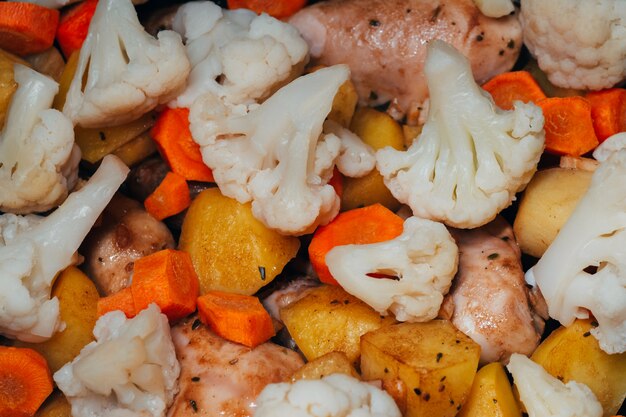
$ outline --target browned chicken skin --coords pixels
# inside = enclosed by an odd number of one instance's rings
[[[245,417],[253,415],[256,397],[267,384],[287,381],[295,371],[303,365],[303,361],[297,353],[269,342],[260,345],[253,349],[222,339],[192,317],[172,328],[172,336],[181,369],[179,380],[180,389],[168,413],[168,417]]]
[[[116,195],[104,211],[101,223],[89,233],[79,252],[85,257],[84,267],[88,275],[95,283],[102,295],[109,295],[129,286],[135,260],[166,248],[174,248],[175,244],[173,237],[168,228],[145,211],[142,205],[136,201],[120,195]]]
[[[520,25],[516,15],[495,19],[483,16],[471,0],[332,0],[305,8],[291,18],[289,22],[297,27],[309,44],[314,63],[328,65],[343,63],[348,64],[362,104],[367,105],[378,105],[392,100],[392,106],[400,115],[404,113],[414,114],[428,96],[427,86],[423,73],[427,42],[434,39],[441,39],[449,43],[469,57],[474,75],[478,82],[482,83],[499,73],[510,70],[518,57],[522,42]]]
[[[525,283],[520,257],[520,250],[515,241],[511,226],[499,217],[492,222],[480,228],[469,230],[450,230],[459,248],[459,267],[450,292],[444,300],[440,315],[451,320],[456,327],[481,345],[481,363],[500,361],[506,362],[512,353],[531,354],[538,344],[544,327],[544,319],[539,314],[545,314],[544,301],[538,294],[530,295]]]

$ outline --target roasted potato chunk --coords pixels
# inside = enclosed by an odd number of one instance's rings
[[[539,346],[530,358],[543,366],[547,372],[566,383],[571,380],[586,384],[594,393],[603,406],[604,416],[611,416],[615,415],[626,398],[626,353],[610,355],[601,350],[596,339],[589,333],[593,325],[591,320],[578,320],[569,326],[560,328],[551,333]]]
[[[536,173],[528,185],[522,198],[514,224],[514,232],[521,250],[525,253],[535,257],[541,257],[547,248],[554,239],[588,188],[591,180],[592,172],[581,170],[558,168],[551,168]]]
[[[199,278],[201,295],[211,290],[218,290],[247,295],[252,295],[262,287],[270,283],[282,270],[289,260],[295,256],[301,244],[297,238],[283,235],[266,227],[253,216],[250,204],[242,204],[233,199],[223,196],[216,187],[201,192],[191,204],[183,222],[179,245],[180,249],[189,253]]]
[[[55,390],[46,400],[35,414],[35,417],[72,417],[71,412],[71,407],[65,396],[59,391]]]
[[[59,298],[60,313],[61,319],[66,325],[64,330],[54,334],[49,340],[41,343],[33,343],[17,342],[16,346],[28,347],[37,351],[46,359],[53,374],[66,363],[74,359],[85,345],[94,340],[93,333],[93,328],[97,319],[97,304],[99,295],[94,283],[83,273],[75,267],[71,266],[65,269],[56,280],[53,286],[51,296]]]
[[[386,326],[366,334],[361,339],[361,372],[364,380],[382,380],[385,387],[387,381],[402,381],[405,389],[400,391],[405,393],[405,401],[400,401],[400,405],[406,408],[405,417],[429,416],[446,417],[455,416],[468,397],[477,368],[480,355],[480,346],[455,328],[448,320],[434,320],[426,323],[404,323],[391,326]]]
[[[327,118],[336,122],[345,127],[349,127],[358,101],[358,96],[354,84],[348,79],[338,90],[333,102],[331,110],[327,117]]]
[[[469,396],[467,400],[462,407],[458,417],[521,417],[521,413],[517,403],[505,371],[501,363],[495,362],[482,367],[475,376]]]
[[[280,310],[280,316],[290,334],[306,358],[311,361],[327,353],[335,351],[345,353],[350,362],[356,362],[360,355],[360,337],[369,331],[394,323],[395,319],[391,316],[382,317],[369,306],[357,298],[349,294],[340,287],[324,285],[310,290],[306,296],[298,301]]]
[[[350,128],[354,132],[367,144],[376,150],[389,146],[399,150],[404,149],[404,134],[400,125],[387,114],[368,108],[360,108],[354,114]],[[358,178],[345,178],[343,182],[343,191],[341,205],[343,211],[379,203],[394,211],[400,207],[400,203],[395,199],[385,185],[382,177],[376,169],[364,177]]]
[[[345,353],[341,352],[330,352],[319,357],[307,363],[297,371],[296,371],[292,377],[292,381],[303,379],[320,379],[328,375],[336,373],[342,373],[360,379],[359,375]]]

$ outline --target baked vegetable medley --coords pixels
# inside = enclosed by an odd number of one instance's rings
[[[21,0],[0,2],[0,417],[268,417],[624,417],[626,411],[626,5],[622,0],[176,0]]]

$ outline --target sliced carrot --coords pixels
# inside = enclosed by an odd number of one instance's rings
[[[278,19],[283,19],[289,17],[294,14],[305,6],[307,2],[306,0],[228,0],[227,3],[229,9],[233,9],[244,8],[252,10],[258,14],[262,13],[266,13]]]
[[[591,106],[591,114],[596,135],[600,144],[609,137],[620,132],[626,131],[626,89],[618,88],[613,88],[595,92],[590,92],[585,96]]]
[[[99,317],[111,311],[120,310],[125,313],[126,316],[130,318],[134,317],[137,313],[134,303],[131,289],[127,287],[113,294],[106,297],[102,297],[98,300],[97,307],[97,316]]]
[[[190,193],[188,185],[184,177],[172,172],[168,172],[165,177],[153,193],[148,196],[144,202],[144,206],[149,213],[158,220],[162,220],[166,218],[179,213],[186,209],[191,203]]]
[[[188,180],[210,182],[214,181],[211,170],[204,164],[200,150],[199,145],[193,141],[189,126],[188,115],[189,117],[189,110],[185,108],[178,108],[174,109],[166,108],[159,116],[154,126],[151,131],[151,135],[156,143],[160,153],[169,165],[172,171],[182,176]]]
[[[52,46],[54,39],[59,19],[59,11],[30,3],[14,2],[0,2],[0,48],[21,56],[44,51]]]
[[[136,311],[138,312],[146,308],[152,303],[156,303],[171,322],[175,321],[188,315],[196,310],[196,300],[199,294],[199,281],[188,253],[171,249],[166,249],[138,259],[135,263],[132,282],[130,287]]]
[[[580,156],[594,149],[599,144],[595,133],[591,116],[591,106],[585,98],[574,96],[565,98],[556,97],[543,99],[537,103],[542,109],[545,120],[545,145],[546,151],[559,155],[565,155]]]
[[[339,214],[333,221],[326,225],[318,228],[312,239],[308,250],[311,263],[321,281],[328,284],[339,285],[332,276],[325,261],[326,254],[333,248],[340,245],[376,243],[392,239],[400,235],[403,230],[403,219],[379,203],[366,207],[347,211]]]
[[[525,103],[532,102],[536,104],[539,100],[546,98],[546,96],[538,84],[529,72],[525,71],[517,71],[513,72],[508,72],[497,75],[481,87],[491,94],[496,105],[502,109],[509,110],[514,108],[514,101],[518,100]]]
[[[257,297],[217,291],[210,291],[197,299],[198,310],[201,321],[211,328],[218,335],[228,340],[253,348],[271,338],[275,333],[271,318]]]
[[[333,174],[331,178],[328,183],[330,185],[333,187],[337,196],[341,197],[343,193],[343,177],[339,170],[335,167],[333,171]]]
[[[53,391],[53,383],[50,370],[44,357],[32,349],[0,346],[0,417],[33,416],[44,401]]]
[[[57,41],[65,57],[68,58],[75,51],[80,49],[87,35],[89,26],[99,0],[86,0],[62,12],[56,34]]]

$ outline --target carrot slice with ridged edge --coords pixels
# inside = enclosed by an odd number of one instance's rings
[[[589,102],[591,106],[591,114],[593,121],[593,125],[599,142],[601,143],[610,136],[620,132],[626,131],[626,89],[618,88],[613,88],[594,92],[589,92],[585,97]]]
[[[490,93],[496,105],[502,109],[509,110],[513,109],[513,105],[514,101],[518,100],[526,103],[531,102],[535,103],[547,97],[530,73],[526,71],[515,71],[513,72],[508,72],[497,75],[482,86],[483,89]]]
[[[36,4],[17,2],[0,2],[0,48],[21,56],[44,51],[52,46],[59,21],[59,11],[41,6]]]

